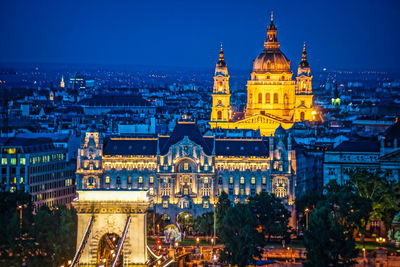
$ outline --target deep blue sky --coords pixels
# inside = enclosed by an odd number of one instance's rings
[[[251,1],[221,1],[125,0],[79,0],[0,0],[0,62],[59,63],[96,63],[194,67],[204,69],[213,68],[218,56],[219,42],[223,42],[229,69],[246,70],[251,68],[252,61],[262,50],[269,18],[269,12],[273,11],[282,50],[292,62],[292,68],[296,67],[299,60],[303,42],[307,43],[312,70],[319,70],[326,66],[328,70],[341,69],[383,69],[400,70],[400,0],[343,0]]]

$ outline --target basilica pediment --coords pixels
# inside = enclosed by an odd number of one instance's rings
[[[286,123],[286,121],[282,119],[276,118],[278,117],[273,118],[272,115],[270,116],[259,114],[252,116],[236,122],[233,123],[238,124],[260,124],[279,125],[285,123]]]

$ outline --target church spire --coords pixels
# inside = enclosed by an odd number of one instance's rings
[[[267,29],[267,38],[265,42],[264,43],[264,47],[267,49],[275,48],[279,48],[279,43],[277,39],[277,28],[274,24],[273,19],[274,21],[273,14],[271,11],[271,16],[270,23]]]
[[[306,43],[304,42],[302,54],[302,59],[301,60],[302,62],[307,61],[307,56],[306,47]]]
[[[65,87],[65,84],[64,79],[62,74],[62,78],[60,83],[60,87],[63,88]]]
[[[220,61],[224,61],[224,57],[223,46],[222,41],[220,45],[219,62]]]
[[[309,74],[310,76],[310,65],[307,59],[306,45],[304,42],[303,47],[301,60],[298,67],[298,75],[302,75],[304,74],[308,76]]]

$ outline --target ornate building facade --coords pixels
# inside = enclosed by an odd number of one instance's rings
[[[296,160],[291,138],[282,127],[278,127],[274,135],[266,138],[239,139],[225,138],[217,138],[213,136],[202,136],[194,122],[179,121],[170,136],[159,136],[152,138],[141,138],[131,137],[127,138],[115,137],[102,138],[101,134],[93,130],[89,130],[82,138],[77,165],[77,189],[146,189],[153,202],[157,213],[168,214],[174,222],[180,213],[187,212],[195,216],[213,210],[213,205],[222,191],[226,192],[231,200],[237,202],[244,201],[250,196],[263,191],[273,193],[284,201],[289,209],[293,208],[295,197]]]
[[[267,30],[267,37],[264,43],[264,49],[253,62],[253,69],[250,80],[247,83],[247,104],[244,119],[239,120],[235,120],[230,107],[229,76],[226,62],[224,60],[223,52],[221,47],[220,56],[216,66],[214,81],[212,111],[210,126],[213,128],[232,129],[247,129],[260,130],[262,135],[267,136],[273,134],[280,125],[286,129],[290,128],[294,122],[315,119],[315,115],[312,102],[313,97],[311,81],[312,77],[305,47],[303,48],[302,57],[295,80],[292,79],[293,74],[290,68],[290,62],[280,49],[280,44],[277,37],[277,29],[271,15],[271,22]]]

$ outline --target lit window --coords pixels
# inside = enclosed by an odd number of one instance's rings
[[[166,208],[164,209],[168,208],[168,202],[169,201],[165,200],[163,202],[163,208]]]
[[[184,169],[186,172],[189,168],[189,167],[188,163],[184,163]]]
[[[110,176],[106,176],[106,178],[105,183],[108,184],[110,183]]]
[[[141,176],[139,176],[138,181],[139,184],[142,184],[143,182],[143,177]]]
[[[208,201],[204,201],[203,204],[203,208],[208,209],[209,207],[209,202]]]
[[[11,165],[16,165],[16,158],[11,158]]]
[[[242,187],[240,190],[240,195],[244,195],[244,189]]]
[[[15,178],[17,177],[14,177],[10,179],[10,181],[12,184],[16,184],[17,179]]]
[[[184,195],[188,195],[188,188],[184,188]]]
[[[24,177],[20,177],[20,184],[23,184],[24,182]]]
[[[150,187],[149,190],[149,194],[152,195],[153,195],[154,192],[153,187]]]
[[[24,158],[20,158],[20,165],[25,165],[26,163],[26,159]]]
[[[262,184],[264,184],[265,186],[266,182],[266,177],[262,177]]]
[[[244,177],[240,177],[240,184],[244,184]]]
[[[2,165],[7,165],[8,163],[7,158],[2,158],[2,162],[1,160]]]
[[[207,184],[208,182],[208,177],[205,177],[204,179],[204,183]]]
[[[251,184],[255,184],[255,177],[252,177],[251,180]]]
[[[164,183],[168,183],[168,178],[167,177],[163,177],[165,178],[163,179]]]
[[[233,177],[231,175],[229,178],[229,183],[232,184],[233,184]]]
[[[128,176],[127,181],[128,184],[131,184],[132,182],[132,177],[130,176]]]
[[[150,176],[149,180],[150,184],[153,184],[154,182],[154,177],[152,176]]]

